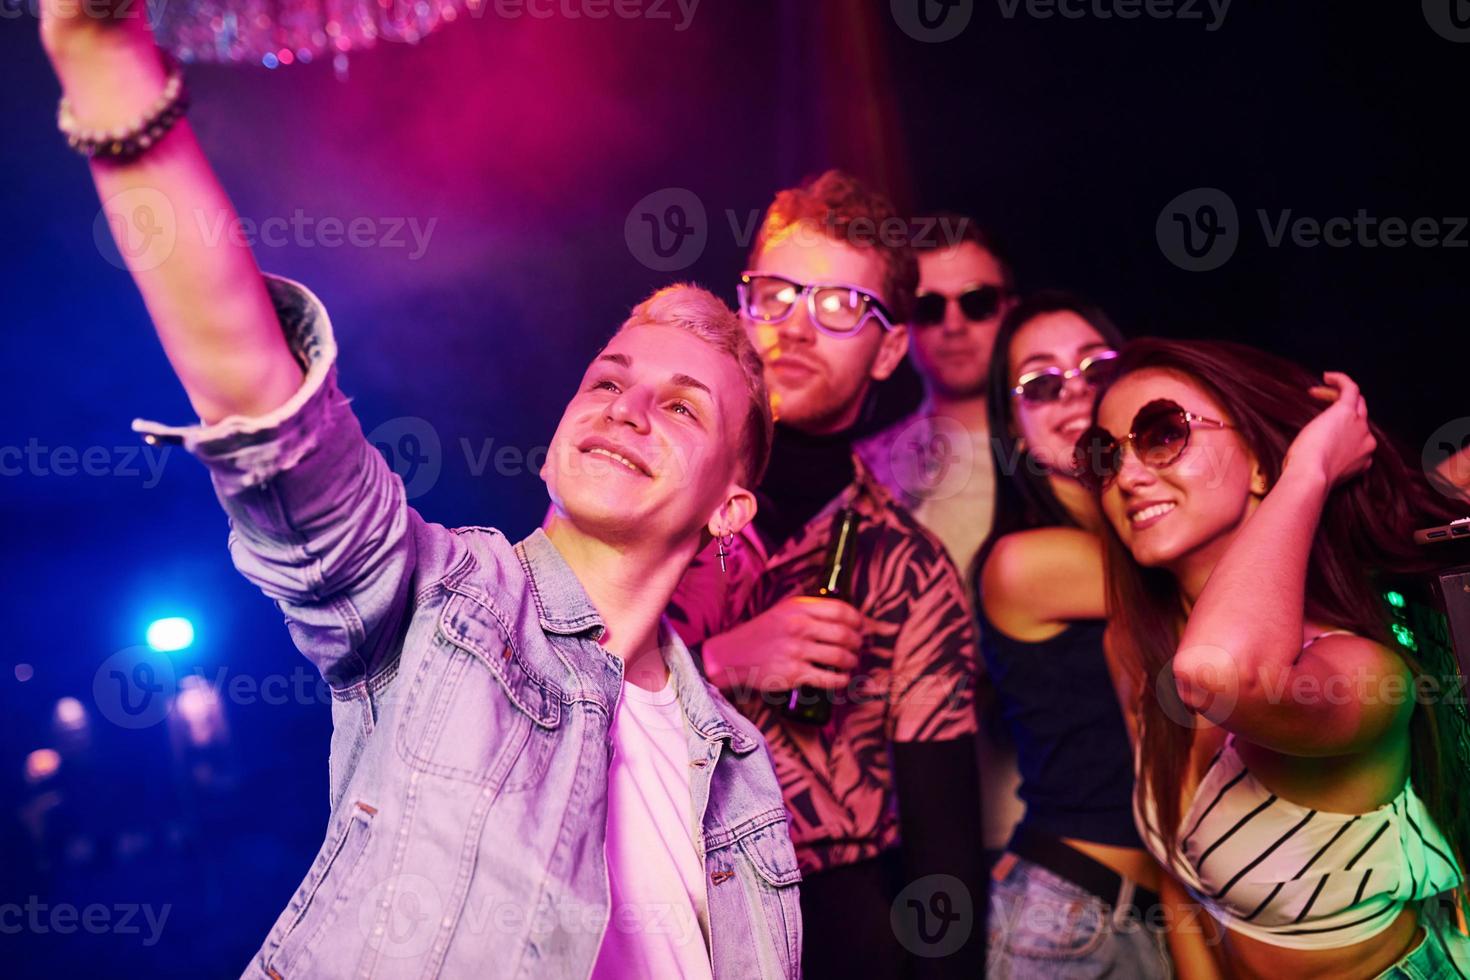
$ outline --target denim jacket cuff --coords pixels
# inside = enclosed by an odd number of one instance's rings
[[[316,446],[320,435],[326,430],[332,411],[346,404],[336,385],[336,346],[328,314],[320,299],[304,285],[288,278],[261,272],[290,350],[306,372],[301,386],[284,404],[265,414],[254,416],[231,415],[212,424],[170,426],[139,418],[130,426],[150,444],[180,445],[207,465],[219,490],[230,495],[261,484],[295,465]]]

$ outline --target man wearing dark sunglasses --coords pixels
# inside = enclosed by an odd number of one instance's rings
[[[936,216],[934,239],[917,248],[920,278],[910,333],[910,357],[923,382],[926,398],[917,412],[858,445],[859,453],[881,480],[945,546],[961,572],[966,572],[990,528],[994,491],[986,399],[991,353],[1001,318],[1013,299],[1014,281],[1010,265],[995,248],[992,237],[971,218],[949,214]]]
[[[777,419],[771,465],[757,489],[759,523],[712,543],[690,568],[674,597],[671,621],[701,658],[707,675],[763,731],[776,762],[801,869],[805,977],[979,976],[983,969],[985,900],[972,694],[977,645],[960,577],[939,543],[868,472],[854,453],[853,440],[873,386],[890,375],[905,354],[918,272],[912,251],[873,231],[899,222],[888,202],[849,176],[830,171],[809,184],[780,193],[765,216],[737,289],[743,321],[763,361]],[[853,584],[841,599],[815,596],[838,512],[847,507],[858,513]],[[830,720],[813,723],[785,710],[793,688],[831,703]],[[955,919],[943,924],[933,918],[943,905]]]
[[[961,573],[966,575],[991,527],[996,488],[985,399],[991,356],[1001,317],[1012,304],[1015,287],[1012,269],[988,233],[971,217],[952,214],[934,215],[934,239],[916,244],[920,276],[910,333],[910,357],[924,384],[925,398],[918,411],[858,445],[858,451],[873,473],[945,547]],[[984,842],[991,855],[999,856],[1024,811],[1017,794],[1019,779],[1013,751],[999,727],[982,723],[978,747],[983,778]],[[982,678],[977,693],[981,714],[990,713],[989,682]]]

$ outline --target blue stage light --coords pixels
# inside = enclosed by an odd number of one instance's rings
[[[181,617],[168,617],[156,620],[148,626],[146,634],[147,643],[152,650],[162,652],[182,650],[192,645],[194,638],[194,627],[188,619]]]

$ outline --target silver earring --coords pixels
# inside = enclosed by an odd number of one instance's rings
[[[726,563],[725,559],[730,555],[728,549],[733,543],[733,534],[725,533],[721,533],[717,539],[717,557],[719,560],[722,574],[727,573]]]

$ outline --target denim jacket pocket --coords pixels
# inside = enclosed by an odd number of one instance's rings
[[[396,740],[399,755],[414,769],[459,781],[513,790],[540,782],[549,763],[561,716],[559,696],[524,669],[505,629],[483,609],[465,609],[477,603],[464,596],[452,596],[446,605],[437,634],[419,665],[406,694]]]
[[[802,879],[793,846],[790,841],[787,820],[783,817],[779,821],[765,825],[739,837],[735,842],[742,854],[748,859],[764,881],[775,889],[796,884]]]
[[[320,936],[329,927],[352,896],[355,873],[370,838],[372,822],[377,809],[358,799],[349,807],[332,834],[325,840],[310,870],[276,925],[274,935],[267,942],[260,965],[269,976],[280,978],[310,972],[305,961],[314,949]]]
[[[789,833],[788,817],[782,812],[736,829],[728,851],[743,858],[734,870],[740,874],[739,864],[746,868],[746,886],[756,898],[770,936],[785,956],[784,968],[788,977],[799,974],[802,938],[798,883],[801,875]]]

